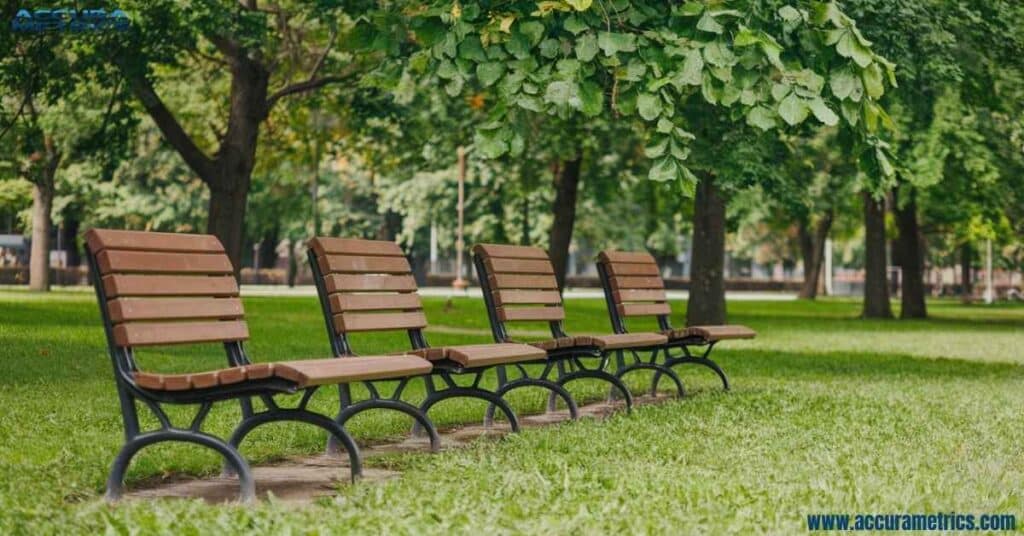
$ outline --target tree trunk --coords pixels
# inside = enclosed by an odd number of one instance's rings
[[[33,184],[32,229],[32,239],[30,255],[30,266],[29,289],[35,291],[50,291],[50,237],[52,226],[51,211],[54,194],[52,183],[45,180]]]
[[[687,309],[687,325],[711,325],[724,324],[726,320],[726,308],[724,284],[725,230],[725,202],[715,184],[712,176],[705,174],[697,185],[694,211],[693,230],[693,245],[689,297]]]
[[[207,233],[217,236],[222,243],[233,265],[236,276],[240,272],[244,237],[244,220],[247,202],[248,186],[248,176],[243,187],[232,190],[211,186],[210,193],[207,227]]]
[[[78,267],[81,263],[81,254],[78,246],[77,239],[80,227],[80,223],[78,218],[78,214],[67,211],[64,214],[64,223],[62,229],[63,236],[62,240],[67,267]]]
[[[560,171],[556,176],[555,182],[556,196],[552,207],[553,215],[553,222],[549,234],[549,252],[559,288],[564,291],[570,245],[572,238],[576,209],[576,203],[581,170],[582,152],[575,159],[563,162]]]
[[[885,200],[876,200],[866,191],[863,195],[865,228],[865,276],[864,299],[862,317],[867,318],[893,318],[887,276],[885,221]]]
[[[298,276],[298,261],[296,253],[296,245],[294,240],[290,239],[287,242],[288,252],[287,274],[286,276],[288,287],[294,287]]]
[[[966,243],[961,246],[961,284],[960,289],[962,301],[970,301],[973,294],[972,265],[973,259],[973,251],[970,243]]]
[[[804,280],[799,295],[799,299],[815,299],[819,291],[822,267],[823,266],[825,245],[834,217],[832,211],[828,211],[818,222],[813,233],[808,228],[808,224],[801,221],[800,230],[800,237],[801,249],[804,265]]]
[[[917,215],[916,196],[912,190],[909,198],[901,208],[899,202],[895,204],[896,223],[899,231],[899,237],[897,241],[898,248],[901,252],[901,275],[902,281],[901,304],[901,318],[927,318],[927,313],[925,299],[925,294],[922,238]]]
[[[522,208],[522,225],[521,230],[520,245],[526,246],[530,245],[530,211],[529,198],[528,196],[524,196]]]
[[[267,269],[272,269],[276,267],[278,256],[277,250],[280,240],[280,227],[275,226],[265,232],[259,245],[258,254],[260,268]]]

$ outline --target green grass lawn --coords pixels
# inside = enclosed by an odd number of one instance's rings
[[[759,330],[757,340],[723,344],[714,353],[733,381],[733,393],[723,393],[709,370],[683,369],[690,397],[597,421],[589,420],[538,429],[437,454],[390,455],[367,463],[399,469],[403,476],[383,482],[342,486],[337,497],[304,507],[267,502],[252,506],[209,506],[198,500],[132,501],[111,507],[99,500],[108,467],[122,440],[122,429],[99,317],[91,293],[40,295],[0,291],[0,534],[131,532],[194,533],[548,533],[792,533],[805,531],[806,514],[838,512],[905,513],[946,512],[1017,514],[1020,527],[1024,512],[1024,307],[931,303],[931,321],[860,321],[857,302],[730,303],[730,320]],[[328,346],[315,298],[247,298],[252,339],[247,346],[255,362],[327,356]],[[490,341],[486,317],[480,300],[425,300],[433,345]],[[220,469],[217,456],[191,446],[157,446],[138,455],[129,474],[129,486],[171,473],[212,474]],[[324,435],[310,426],[276,425],[254,432],[242,450],[255,463],[322,450]],[[214,349],[179,348],[140,353],[144,368],[165,371],[220,367],[224,358]],[[361,442],[380,440],[407,434],[408,420],[388,411],[359,416],[349,428]],[[601,300],[570,300],[568,330],[578,334],[608,331],[608,321]],[[451,401],[438,406],[434,418],[441,424],[477,421],[485,406],[476,401]],[[355,338],[356,349],[365,354],[404,348],[405,336]],[[225,435],[238,417],[237,404],[226,404],[210,417],[208,430]],[[545,397],[539,391],[513,399],[522,412],[539,411]],[[601,385],[577,387],[580,396],[601,397]],[[332,410],[330,392],[314,402],[321,411]],[[637,374],[633,385],[640,390],[646,378]],[[524,334],[537,335],[543,327],[534,325]]]

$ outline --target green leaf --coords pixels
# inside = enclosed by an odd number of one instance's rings
[[[841,104],[840,110],[845,120],[852,126],[856,126],[860,119],[860,112],[861,108],[859,104],[850,100],[844,100]]]
[[[660,96],[647,93],[643,93],[638,96],[637,103],[638,111],[640,115],[644,120],[651,121],[659,117],[661,114],[663,107]]]
[[[563,106],[568,104],[571,98],[575,96],[576,92],[576,88],[574,83],[567,81],[554,81],[549,84],[545,90],[544,101],[559,106]]]
[[[782,19],[788,22],[796,22],[803,19],[803,17],[800,11],[792,7],[787,5],[779,9],[778,13]]]
[[[564,78],[571,78],[580,70],[580,63],[578,60],[570,58],[560,59],[556,64],[556,71]]]
[[[675,180],[679,175],[679,171],[677,163],[673,158],[667,156],[658,160],[651,168],[649,172],[648,178],[653,181],[664,182]]]
[[[696,49],[691,49],[687,54],[683,65],[683,69],[677,80],[682,84],[689,85],[700,85],[702,81],[703,75],[704,62],[700,51]]]
[[[487,57],[481,45],[479,37],[475,35],[469,35],[458,45],[458,57],[464,59],[479,63],[487,61]]]
[[[558,56],[561,46],[558,40],[549,38],[542,41],[539,48],[542,57],[550,59]]]
[[[839,118],[833,110],[827,106],[821,97],[818,97],[809,101],[809,107],[816,118],[824,124],[828,126],[834,126],[838,124]]]
[[[478,130],[474,138],[474,147],[480,154],[486,158],[496,158],[504,154],[509,151],[508,133],[501,129],[497,130],[489,131]]]
[[[492,85],[499,80],[505,71],[505,65],[501,62],[488,62],[484,63],[478,64],[476,70],[477,76],[483,86],[487,87]]]
[[[528,38],[518,33],[513,33],[512,35],[505,44],[505,47],[508,52],[518,59],[522,60],[531,57],[530,49],[532,48],[529,42]]]
[[[516,100],[516,104],[521,108],[534,112],[539,112],[543,110],[543,105],[537,97],[523,95],[518,97]]]
[[[665,154],[668,148],[669,141],[669,137],[661,137],[659,141],[645,147],[644,152],[645,156],[650,159],[655,159],[660,157]]]
[[[656,126],[656,131],[663,134],[667,134],[672,132],[675,127],[672,122],[665,118],[658,119]]]
[[[600,32],[598,36],[598,46],[604,52],[605,56],[613,56],[618,52],[632,52],[636,50],[636,36],[632,34],[626,34],[610,32]]]
[[[802,123],[807,117],[810,111],[806,101],[792,93],[780,102],[778,110],[779,115],[787,123],[792,126]]]
[[[836,50],[841,56],[852,59],[859,66],[863,68],[872,63],[873,59],[873,54],[856,39],[851,32],[846,32],[839,40],[836,44]]]
[[[692,1],[687,1],[678,9],[678,13],[683,16],[691,17],[699,15],[703,12],[704,6],[702,2]]]
[[[842,69],[834,72],[830,75],[829,85],[833,94],[840,100],[847,99],[860,83],[851,70],[847,69]]]
[[[575,46],[575,55],[580,61],[587,62],[591,61],[596,55],[598,51],[598,46],[597,39],[594,34],[589,33],[577,39]]]
[[[541,22],[535,21],[527,21],[525,22],[521,22],[518,27],[518,33],[519,33],[527,37],[531,46],[537,45],[543,38],[545,31],[545,27]]]
[[[590,8],[592,4],[593,0],[565,0],[571,7],[577,11],[584,11]]]
[[[707,44],[704,48],[704,58],[708,64],[721,67],[729,67],[737,63],[737,58],[724,42],[718,41],[714,41]]]
[[[581,103],[581,111],[586,115],[592,117],[598,116],[602,113],[604,104],[604,94],[602,88],[596,83],[589,81],[585,81],[579,85],[579,99]]]
[[[764,131],[771,130],[777,126],[776,120],[777,114],[772,110],[763,106],[757,106],[750,109],[746,117],[747,124],[758,128]]]
[[[879,99],[884,93],[884,89],[883,76],[880,68],[878,64],[871,64],[861,72],[861,77],[864,84],[864,88],[868,96],[873,99]]]
[[[679,165],[682,176],[680,183],[683,195],[688,198],[692,198],[695,196],[697,184],[699,180],[688,167]]]
[[[724,28],[715,18],[710,12],[705,12],[699,20],[696,26],[698,30],[716,34],[721,34],[724,32]]]
[[[880,170],[885,177],[891,177],[895,174],[895,170],[884,150],[880,147],[875,147],[875,155]]]
[[[589,29],[589,27],[582,19],[582,18],[576,15],[570,15],[565,21],[563,26],[565,30],[575,35],[577,35]]]
[[[733,42],[733,46],[738,48],[757,44],[761,42],[760,36],[754,31],[743,25],[740,25],[739,30],[736,35]]]
[[[771,93],[773,98],[777,101],[781,101],[788,95],[792,93],[792,88],[789,84],[783,83],[777,83],[772,86]]]
[[[458,96],[461,92],[464,84],[464,80],[460,77],[454,77],[445,87],[445,91],[450,97],[454,97]]]

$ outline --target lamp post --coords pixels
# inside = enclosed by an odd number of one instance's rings
[[[466,174],[466,151],[464,147],[460,146],[457,150],[458,168],[458,191],[457,214],[456,260],[456,275],[452,285],[455,290],[465,290],[469,284],[462,278],[463,272],[464,230],[464,206],[465,196],[464,189]]]

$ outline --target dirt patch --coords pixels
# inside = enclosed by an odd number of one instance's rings
[[[310,503],[318,498],[334,495],[339,485],[347,484],[349,472],[347,456],[337,457],[316,455],[292,458],[273,464],[252,467],[258,497],[265,500],[271,493],[277,500],[298,504]],[[236,500],[238,491],[237,479],[224,477],[196,478],[183,475],[176,475],[156,483],[151,482],[126,493],[126,500],[144,500],[174,498],[200,498],[210,503],[229,503]],[[447,428],[440,432],[442,449],[460,448],[477,439],[486,436],[501,436],[511,432],[507,424],[500,422],[489,428],[481,425],[470,425]],[[406,452],[429,452],[429,442],[424,438],[411,436],[401,441],[371,445],[360,448],[365,460],[379,455]],[[519,420],[522,428],[546,426],[569,421],[568,411],[562,410],[557,412],[521,416]],[[621,402],[602,402],[580,406],[580,417],[603,419],[622,407]],[[373,467],[364,467],[361,483],[380,481],[399,476],[401,472]],[[636,397],[635,402],[641,404],[659,403],[673,398],[665,396],[651,397]]]

